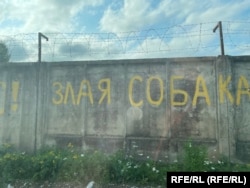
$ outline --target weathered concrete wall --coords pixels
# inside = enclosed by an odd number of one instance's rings
[[[224,57],[185,58],[100,61],[80,62],[36,63],[27,64],[25,63],[0,65],[0,143],[13,143],[19,149],[32,151],[47,145],[65,147],[70,143],[83,149],[94,148],[112,152],[122,148],[139,155],[150,156],[156,158],[163,158],[173,161],[181,153],[183,142],[190,140],[205,144],[209,147],[210,155],[216,156],[222,154],[234,159],[247,160],[250,155],[250,118],[248,114],[250,109],[249,100],[250,95],[248,81],[250,77],[249,69],[250,65],[250,57]]]
[[[35,130],[37,107],[36,102],[38,101],[36,93],[37,87],[37,73],[36,66],[32,65],[20,65],[10,64],[7,66],[1,66],[0,71],[0,139],[2,144],[6,142],[11,143],[21,148],[25,149],[34,150],[35,140],[36,130]]]
[[[241,159],[245,161],[250,161],[250,118],[249,114],[250,110],[250,87],[249,82],[250,78],[250,74],[249,69],[250,71],[249,57],[236,57],[231,60],[232,76],[233,84],[231,89],[234,94],[235,101],[232,105],[232,102],[229,103],[229,107],[231,106],[233,110],[228,109],[233,118],[231,123],[230,121],[229,129],[234,130],[234,134],[230,137],[235,139],[236,151],[236,156]]]

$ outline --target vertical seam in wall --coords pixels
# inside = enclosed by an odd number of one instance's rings
[[[168,137],[171,138],[171,134],[172,122],[172,118],[171,114],[172,110],[171,102],[170,91],[170,81],[171,77],[170,72],[171,66],[171,62],[166,62],[166,75],[167,73],[166,78],[167,76],[166,82],[166,86],[168,89],[168,91],[166,93],[166,100],[167,98],[166,105],[166,109],[167,111],[169,107],[168,118],[169,116],[169,125],[168,129],[169,127]],[[167,123],[167,119],[168,119],[166,114],[166,121]]]
[[[232,137],[230,136],[234,136],[231,134],[234,134],[234,130],[233,127],[230,126],[233,125],[231,126],[236,125],[234,124],[232,125],[231,123],[230,125],[230,120],[229,118],[231,117],[231,113],[229,109],[229,101],[227,101],[227,114],[230,114],[230,116],[227,116],[228,132],[228,139],[229,155],[229,161],[231,161],[232,149],[231,151],[232,147],[232,142],[230,142]],[[231,80],[234,80],[233,75],[234,76],[234,75],[232,71],[232,58],[228,59],[230,58],[227,58],[226,66],[227,74],[228,72],[232,75]],[[232,141],[234,140],[235,142],[235,137]]]
[[[217,107],[219,106],[218,99],[218,91],[219,93],[218,84],[218,73],[219,75],[218,70],[219,72],[218,67],[219,65],[217,64],[221,62],[219,60],[218,62],[218,57],[214,60],[215,76],[215,93],[216,97],[215,95],[216,105],[216,128],[217,126],[216,130],[217,128],[216,135],[216,139],[218,142],[219,150],[220,152],[220,128],[219,123],[220,119],[219,121],[220,114],[219,110],[221,110]]]
[[[123,147],[126,151],[127,143],[127,110],[128,104],[126,103],[126,99],[127,95],[125,94],[124,93],[124,98],[123,98],[125,106],[124,113],[124,124],[125,128],[124,131],[125,129],[124,138],[124,142]],[[125,78],[124,81],[124,87],[125,87],[124,89],[123,87],[124,91],[128,91],[128,81],[127,83],[128,74],[127,63],[125,63],[123,64],[125,72],[124,75],[125,73],[124,78]]]
[[[165,97],[166,101],[165,112],[165,122],[167,126],[164,128],[168,129],[166,137],[167,139],[170,135],[170,130],[171,118],[170,111],[168,111],[168,104],[170,108],[171,104],[170,106],[170,94],[169,79],[169,64],[166,60],[165,65],[165,78],[166,82],[165,84],[166,86],[164,90],[165,90]],[[169,123],[166,121],[170,120],[170,123]]]
[[[36,154],[37,146],[37,136],[38,120],[38,112],[39,96],[39,86],[40,88],[39,84],[40,82],[39,83],[40,69],[40,64],[36,64],[36,106],[35,121],[35,140],[34,147],[34,151]]]
[[[234,59],[232,62],[232,58],[231,56],[231,60],[230,64],[231,68],[232,80],[232,86],[231,90],[233,91],[233,95],[235,96],[235,100],[233,106],[233,110],[232,123],[234,127],[233,128],[233,132],[235,137],[234,140],[235,144],[237,143],[238,135],[238,127],[235,126],[237,126],[236,121],[236,115],[237,111],[236,104],[236,92],[237,94],[236,87],[236,69]],[[235,148],[235,153],[233,154],[236,154],[236,145]]]
[[[86,130],[88,126],[88,117],[87,119],[88,115],[88,104],[87,100],[84,100],[84,131],[83,135],[84,145],[86,144],[86,140],[87,130]],[[88,65],[86,62],[84,65],[84,71],[83,69],[84,73],[84,79],[87,79],[87,69]]]
[[[11,81],[13,77],[13,70],[11,69],[10,74],[8,72],[6,78],[7,76],[7,78],[5,86],[5,95],[4,110],[4,114],[6,114],[7,113],[9,117],[9,115],[11,106],[9,104],[8,106],[8,101],[11,101],[11,97],[12,93],[11,94],[11,89],[8,88],[11,88]],[[6,126],[10,127],[9,122],[5,120],[7,119],[5,118],[4,126],[8,127]],[[18,147],[20,147],[20,143],[17,143],[15,144],[19,144]],[[10,137],[10,142],[12,142],[12,140]]]
[[[228,153],[229,161],[231,161],[231,149],[230,140],[231,138],[230,131],[229,116],[227,116],[227,121],[228,135]],[[228,69],[228,63],[229,63],[227,58],[226,61],[223,57],[223,61],[225,61],[226,71],[227,74],[229,70]],[[228,99],[226,103],[227,114],[229,114]]]
[[[23,136],[21,132],[22,132],[23,126],[23,122],[25,118],[22,117],[24,117],[23,112],[24,114],[23,110],[21,110],[19,115],[20,117],[20,125],[19,136],[21,136],[19,139],[19,145],[22,145],[22,139],[21,137]],[[24,101],[25,95],[20,92],[19,92],[18,96],[19,94],[21,101]],[[18,109],[19,108],[21,108],[19,107],[23,108],[23,105],[26,105],[25,104],[19,105]],[[24,75],[22,78],[21,76],[21,80],[26,78],[25,77]],[[12,89],[12,84],[13,80],[11,82],[11,87]],[[18,77],[18,81],[20,82],[20,80]],[[26,149],[26,146],[23,147]],[[19,89],[21,92],[20,88],[19,86]],[[11,90],[11,94],[12,96],[12,92]],[[26,126],[25,124],[24,126]]]
[[[48,65],[50,64],[46,64],[42,70],[42,74],[41,78],[42,82],[41,81],[42,98],[41,102],[42,110],[42,117],[40,125],[42,128],[41,127],[42,132],[41,143],[42,147],[45,143],[44,140],[45,136],[44,135],[48,133],[48,110],[45,110],[45,108],[46,104],[50,105],[48,98],[49,100],[48,95],[49,95],[44,88],[51,88],[50,84],[50,74],[48,74]]]

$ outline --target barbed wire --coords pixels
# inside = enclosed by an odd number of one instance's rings
[[[190,57],[203,56],[215,56],[220,55],[220,41],[218,33],[213,33],[213,29],[218,22],[210,22],[206,23],[202,23],[186,25],[177,25],[158,28],[153,28],[145,30],[114,33],[42,33],[49,38],[50,41],[42,40],[42,61],[54,62],[55,61],[89,60],[146,58]],[[38,61],[38,33],[24,33],[13,35],[0,35],[0,41],[5,43],[8,47],[11,58],[11,62],[34,62]],[[222,21],[223,29],[225,52],[228,55],[247,55],[250,48],[250,22],[234,21]]]

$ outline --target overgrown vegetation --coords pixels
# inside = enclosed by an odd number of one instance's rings
[[[46,181],[53,182],[70,182],[75,181],[84,183],[93,180],[104,185],[108,183],[123,184],[150,185],[165,185],[166,181],[166,175],[168,171],[250,171],[250,165],[246,164],[236,164],[230,163],[225,159],[217,160],[216,162],[212,162],[207,159],[207,152],[205,147],[190,144],[192,143],[187,143],[184,147],[184,153],[181,162],[167,163],[160,160],[156,161],[149,158],[141,160],[131,155],[127,155],[122,150],[112,155],[108,155],[98,151],[88,151],[82,152],[74,148],[72,144],[69,143],[68,148],[63,150],[61,149],[50,148],[41,150],[35,154],[27,154],[24,152],[18,152],[13,149],[11,145],[5,144],[0,148],[0,185],[14,182],[18,180],[25,181],[42,182]]]
[[[0,41],[0,63],[5,63],[9,62],[10,58],[9,50],[8,49],[5,43],[4,43]]]

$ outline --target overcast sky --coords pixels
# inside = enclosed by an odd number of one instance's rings
[[[154,57],[215,56],[220,55],[219,36],[218,29],[215,34],[212,31],[218,21],[222,21],[223,25],[225,48],[226,55],[242,55],[249,54],[250,38],[250,0],[0,0],[0,40],[6,43],[12,56],[11,61],[37,61],[37,33],[41,32],[49,38],[50,41],[42,40],[43,60],[49,61],[97,59],[149,58]]]

